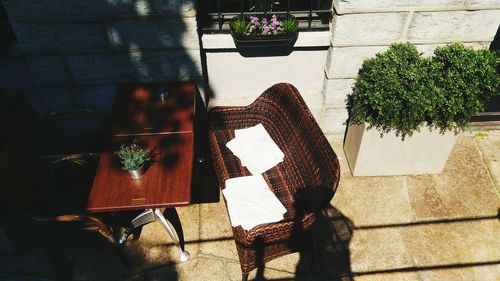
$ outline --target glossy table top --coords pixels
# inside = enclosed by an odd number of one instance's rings
[[[125,84],[118,86],[111,117],[111,129],[112,135],[164,134],[173,133],[192,132],[194,115],[196,85],[191,82],[172,82],[170,83],[132,84]],[[166,97],[162,100],[159,95],[161,88],[167,93]]]
[[[185,205],[190,203],[194,150],[194,130],[193,126],[196,90],[195,84],[188,82],[162,84],[147,84],[143,85],[131,84],[119,86],[113,107],[111,129],[111,133],[101,154],[96,174],[87,206],[88,212],[100,212],[134,210]],[[128,143],[136,140],[141,147],[151,150],[154,155],[154,161],[148,166],[143,178],[139,180],[132,179],[127,171],[122,170],[118,158],[113,154],[122,143]],[[162,100],[158,98],[156,91],[163,86],[169,93],[166,99]]]

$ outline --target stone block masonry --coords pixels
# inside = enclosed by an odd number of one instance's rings
[[[380,0],[376,1],[370,0],[334,0],[334,4],[337,14],[356,13],[369,13],[387,11],[429,11],[452,10],[467,10],[480,8],[493,9],[500,7],[500,2],[497,0],[417,0]]]
[[[199,56],[199,50],[171,50],[167,51],[133,52],[121,54],[96,54],[72,55],[67,57],[69,71],[73,76],[73,81],[90,83],[93,81],[105,82],[122,81],[150,81],[199,79],[201,76],[201,64]]]
[[[330,50],[331,53],[329,62],[327,60],[326,73],[327,78],[355,78],[363,62],[367,58],[372,57],[376,54],[385,50],[389,47],[387,46],[346,46],[344,47],[331,47]]]
[[[110,32],[114,45],[119,48],[128,48],[132,49],[137,48],[158,49],[171,47],[174,48],[199,49],[200,46],[196,29],[196,18],[192,17],[186,18],[172,18],[152,20],[135,20],[117,21],[110,25]],[[182,36],[179,36],[179,30],[183,30]]]
[[[200,47],[197,31],[195,0],[164,1],[159,0],[1,0],[10,19],[17,38],[30,65],[32,73],[37,83],[40,96],[51,110],[61,110],[75,108],[88,107],[104,114],[109,112],[116,84],[123,82],[139,82],[183,80],[192,80],[201,81],[202,73]]]
[[[400,38],[403,31],[405,21],[408,16],[408,12],[403,12],[401,13],[381,13],[359,14],[351,14],[340,16],[336,16],[332,32],[333,36],[332,41],[335,46],[368,45],[375,45],[379,43],[396,40]]]
[[[55,85],[62,84],[68,84],[70,81],[69,76],[65,69],[65,60],[63,56],[29,56],[27,59],[31,67],[31,71],[36,81],[39,86]]]
[[[40,94],[46,103],[50,104],[48,110],[52,112],[57,111],[62,111],[72,107],[83,108],[91,108],[102,116],[106,116],[110,113],[109,109],[112,105],[114,94],[116,90],[116,86],[112,85],[96,85],[92,86],[73,86],[39,87]]]
[[[65,21],[90,21],[102,19],[136,18],[138,16],[173,16],[194,17],[196,14],[195,7],[195,0],[180,0],[176,1],[154,0],[63,0],[1,0],[12,21],[37,21],[42,22]]]
[[[500,22],[500,0],[381,0],[377,1],[365,0],[335,0],[333,4],[334,8],[334,15],[332,21],[332,33],[331,44],[325,67],[325,80],[323,88],[324,101],[322,119],[322,127],[327,133],[343,137],[346,128],[345,123],[347,116],[345,109],[345,99],[352,91],[355,79],[364,60],[386,49],[391,43],[408,41],[416,45],[418,50],[425,56],[430,56],[436,47],[455,42],[461,42],[470,47],[477,49],[488,48],[499,28]]]
[[[412,42],[431,42],[429,43],[458,41],[463,42],[492,42],[500,23],[500,9],[498,10],[461,11],[431,12],[416,12],[409,27],[407,39]]]
[[[37,54],[52,53],[59,54],[63,52],[82,51],[110,47],[107,34],[106,25],[98,23],[33,23],[13,22],[13,27],[16,32],[16,37],[21,38],[20,43],[25,53],[30,54]]]
[[[30,64],[41,95],[51,109],[61,110],[73,107],[88,106],[104,114],[110,105],[116,84],[123,82],[185,80],[201,80],[203,76],[199,37],[197,31],[195,0],[6,0],[1,0],[11,21],[18,40]],[[500,0],[334,0],[329,50],[297,51],[286,57],[241,58],[230,52],[207,52],[207,74],[210,78],[212,93],[219,93],[219,98],[233,99],[235,103],[242,103],[276,82],[293,81],[305,97],[322,129],[332,136],[344,136],[346,116],[345,99],[352,91],[355,79],[364,60],[386,49],[393,42],[413,42],[425,56],[432,55],[434,48],[454,42],[462,42],[474,48],[488,48],[498,29],[500,22]],[[329,32],[303,32],[296,43],[302,46],[323,47],[328,45]],[[212,36],[211,47],[218,49],[223,48],[227,42],[234,48],[230,35]],[[255,79],[242,86],[229,77],[244,77],[249,73],[257,73],[261,79]],[[286,73],[276,71],[269,75],[257,67],[263,63],[281,69],[287,69]],[[325,40],[310,40],[319,33]],[[207,38],[205,48],[211,44]]]

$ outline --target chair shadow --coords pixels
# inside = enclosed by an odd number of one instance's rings
[[[316,223],[314,226],[314,256],[302,255],[295,272],[301,272],[303,267],[309,263],[313,262],[313,277],[319,277],[319,280],[343,280],[341,281],[354,280],[351,276],[351,267],[349,245],[353,235],[354,223],[334,206],[328,205],[317,217]],[[313,258],[312,262],[307,259]]]
[[[308,245],[300,245],[299,256],[299,260],[295,268],[295,278],[277,278],[265,279],[264,274],[266,269],[263,261],[263,251],[256,251],[257,270],[254,280],[258,281],[271,280],[309,280],[350,281],[354,280],[352,276],[349,245],[353,235],[353,231],[355,227],[353,222],[332,205],[329,205],[318,213],[314,224],[310,233],[301,233],[300,236],[304,235],[310,235],[309,240],[312,242]],[[298,231],[293,232],[291,239],[297,239]],[[259,241],[257,241],[257,249],[259,249]]]
[[[310,230],[304,230],[300,219],[296,220],[289,242],[289,247],[299,253],[299,260],[295,269],[295,276],[293,280],[314,280],[343,281],[355,280],[352,277],[349,245],[352,238],[355,226],[352,220],[347,217],[330,203],[326,203],[326,207],[316,212],[316,219]],[[321,201],[332,197],[325,194],[326,190],[319,188],[312,192],[303,192],[304,196],[298,196],[299,200],[296,201],[296,210],[302,210],[305,212],[310,212],[309,208],[313,206],[322,206]],[[263,243],[256,240],[256,258],[257,268],[256,275],[254,280],[267,280],[264,276],[265,267],[263,251]],[[292,280],[289,278],[280,279],[272,278],[271,280]],[[304,216],[296,214],[297,219]]]

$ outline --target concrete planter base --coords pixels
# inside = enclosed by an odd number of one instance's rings
[[[443,135],[436,131],[431,131],[427,126],[422,126],[419,132],[414,132],[413,137],[406,137],[404,141],[393,132],[386,133],[381,136],[379,131],[373,128],[367,131],[368,124],[362,124],[358,125],[349,125],[344,143],[344,150],[351,171],[354,176],[379,176],[398,175],[421,174],[433,174],[441,172],[455,143],[457,136],[451,132],[447,132]]]

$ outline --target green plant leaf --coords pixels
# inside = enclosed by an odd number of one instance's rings
[[[483,110],[485,105],[492,96],[499,95],[499,87],[500,79],[496,69],[499,64],[499,56],[488,50],[476,51],[457,43],[436,49],[434,57],[428,58],[423,58],[411,43],[398,43],[390,46],[388,50],[364,61],[357,78],[352,93],[346,100],[350,116],[349,122],[355,124],[366,122],[383,132],[394,130],[403,137],[412,133],[425,123],[443,132],[448,130],[459,131],[464,129],[472,116]]]

